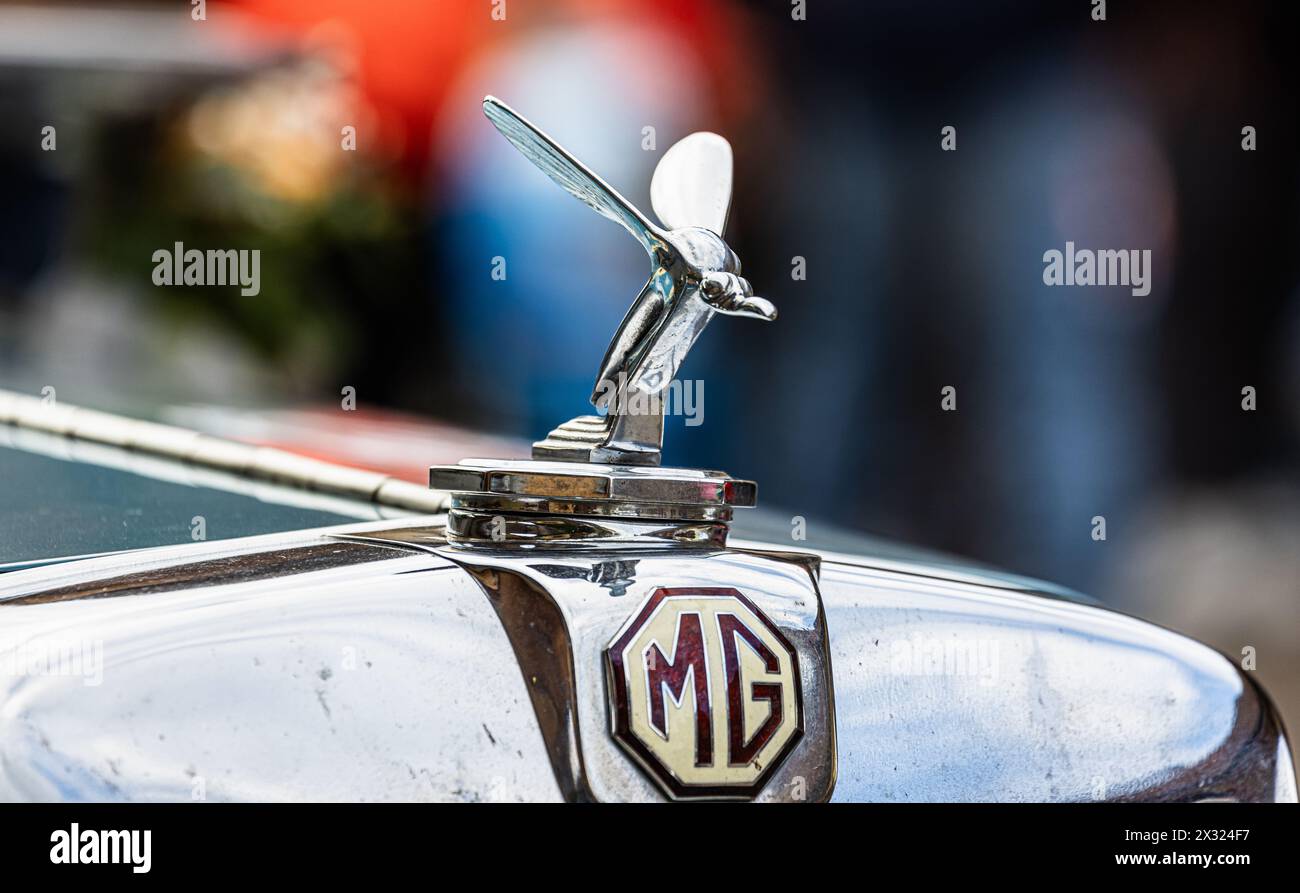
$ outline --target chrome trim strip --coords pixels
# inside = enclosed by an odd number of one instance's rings
[[[134,576],[143,582],[150,576],[182,564],[208,563],[265,554],[286,557],[293,552],[344,538],[418,551],[422,547],[398,541],[397,537],[408,530],[413,537],[425,532],[435,532],[440,543],[444,516],[421,516],[402,520],[398,526],[393,519],[351,523],[326,527],[123,551],[14,571],[0,578],[0,609],[10,600],[37,596],[55,589],[83,588],[87,593],[97,590],[108,579],[125,579]],[[371,537],[372,533],[389,534],[381,537]],[[444,559],[445,566],[450,567],[455,563]],[[221,574],[212,578],[219,583]]]
[[[191,429],[132,419],[62,403],[50,403],[34,397],[0,389],[0,422],[24,431],[37,431],[77,441],[84,441],[187,464],[241,478],[250,478],[416,512],[437,513],[446,510],[449,494],[386,475],[301,456],[285,450],[256,446],[209,435]],[[132,462],[131,471],[149,475]],[[221,487],[205,478],[204,485]]]

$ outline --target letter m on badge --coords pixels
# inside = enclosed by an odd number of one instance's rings
[[[671,798],[753,798],[798,742],[803,731],[803,709],[797,654],[785,636],[749,599],[733,588],[662,588],[655,590],[619,633],[606,651],[613,735]]]

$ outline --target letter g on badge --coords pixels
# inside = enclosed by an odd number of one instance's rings
[[[672,798],[752,798],[799,741],[804,726],[797,654],[785,636],[752,602],[734,588],[662,588],[655,590],[605,650],[614,737]]]

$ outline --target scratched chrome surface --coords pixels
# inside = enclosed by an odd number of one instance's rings
[[[1131,617],[1068,600],[849,565],[824,563],[821,585],[830,634],[840,745],[836,801],[1018,801],[1295,799],[1294,773],[1276,715],[1258,688],[1225,657],[1195,641]],[[978,655],[974,661],[939,663],[945,643],[965,644]]]
[[[500,619],[472,575],[440,555],[440,517],[395,530],[391,521],[124,553],[0,575],[0,661],[42,641],[102,641],[102,683],[88,686],[82,676],[0,674],[0,798],[26,800],[305,800],[579,800],[557,773],[520,667]],[[1260,690],[1224,657],[1184,637],[1125,616],[982,573],[960,574],[935,565],[834,554],[821,563],[820,585],[833,673],[837,771],[831,796],[835,800],[1295,799],[1294,772],[1278,720]],[[984,642],[987,672],[947,673],[898,657],[897,643]],[[587,784],[597,795],[654,799],[635,765],[600,756]],[[683,579],[707,574],[699,556],[660,554]],[[728,553],[772,547],[734,541]],[[619,584],[637,585],[635,569],[622,569]]]
[[[147,550],[0,576],[0,647],[11,652],[25,643],[102,642],[102,683],[88,686],[82,676],[0,675],[0,798],[10,800],[293,801],[434,800],[556,800],[559,796],[521,676],[496,616],[470,577],[434,555],[358,546],[309,533]],[[259,556],[276,568],[268,577],[254,571]]]

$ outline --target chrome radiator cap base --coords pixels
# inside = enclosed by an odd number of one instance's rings
[[[734,507],[752,507],[756,502],[756,484],[717,471],[569,462],[467,459],[456,465],[430,467],[430,487],[451,493],[447,531],[449,541],[457,544],[534,545],[586,544],[595,541],[634,542],[647,545],[723,547]]]

